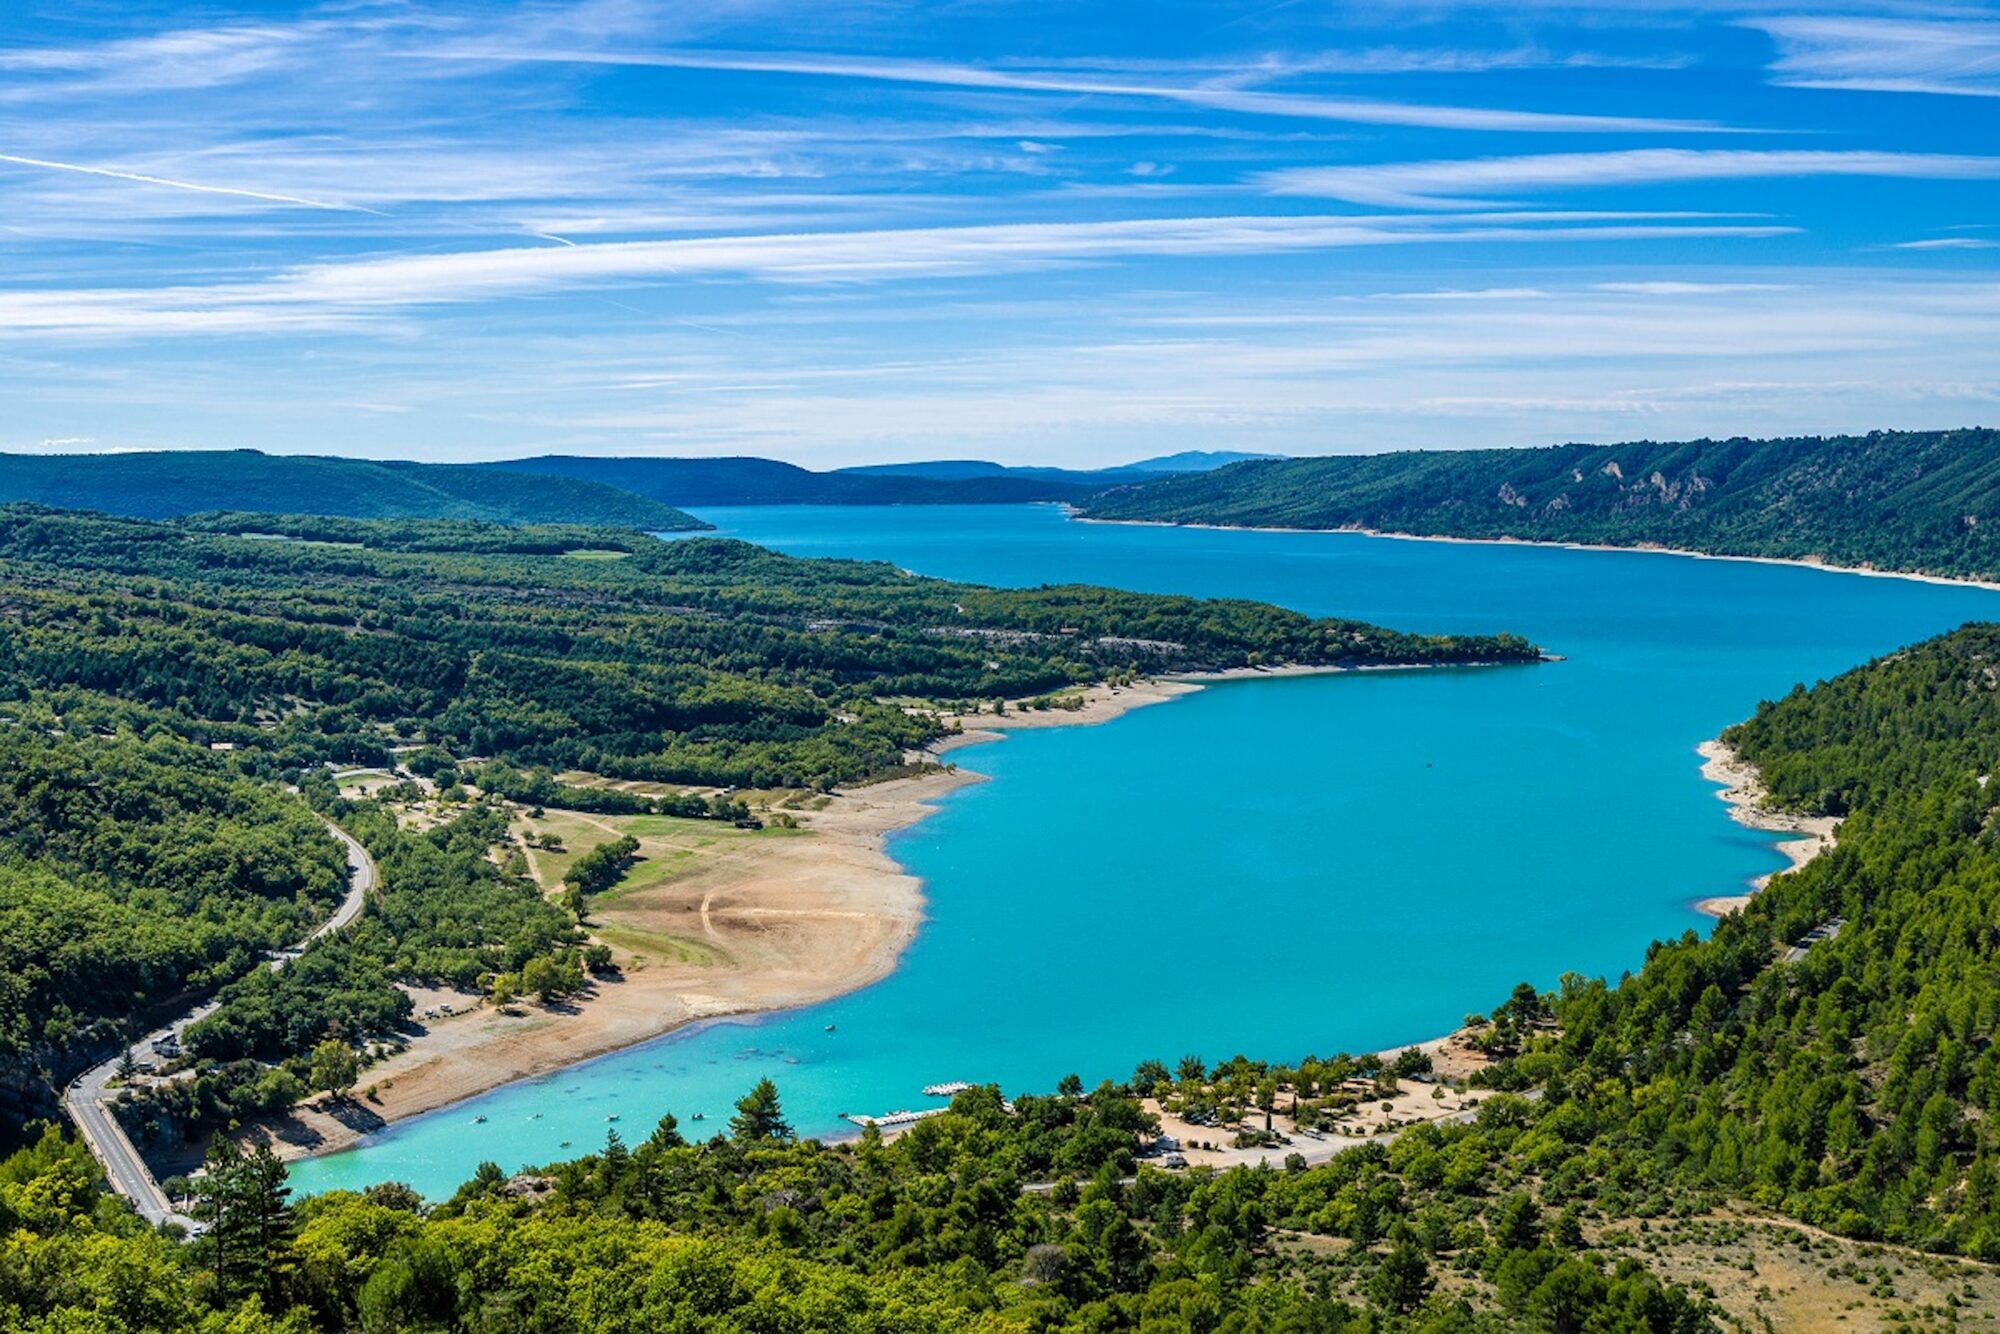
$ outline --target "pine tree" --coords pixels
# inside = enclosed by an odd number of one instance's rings
[[[288,1273],[293,1221],[284,1165],[266,1144],[245,1155],[236,1144],[218,1133],[212,1143],[198,1185],[192,1216],[205,1225],[202,1239],[214,1275],[218,1298],[225,1302],[254,1293],[273,1300],[283,1290]]]
[[[771,1140],[788,1141],[794,1137],[794,1131],[783,1118],[778,1092],[773,1082],[765,1077],[736,1104],[736,1114],[731,1120],[731,1137],[742,1144]]]

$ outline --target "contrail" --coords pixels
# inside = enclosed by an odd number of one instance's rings
[[[332,211],[354,212],[386,217],[381,211],[354,205],[280,194],[202,184],[143,174],[0,153],[0,162],[58,171],[89,175],[196,192],[245,198]]]

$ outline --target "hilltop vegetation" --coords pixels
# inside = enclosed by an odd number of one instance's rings
[[[578,523],[651,531],[693,530],[706,526],[672,507],[595,482],[561,477],[532,478],[471,465],[425,464],[314,456],[273,456],[250,450],[172,451],[90,455],[0,455],[0,500],[155,519],[222,510],[317,514],[369,518],[431,518],[543,524]]]
[[[0,1140],[29,1113],[49,1114],[55,1103],[43,1071],[60,1083],[89,1055],[114,1048],[128,1020],[186,992],[207,990],[254,969],[260,952],[296,941],[338,899],[346,861],[324,828],[305,808],[225,757],[167,736],[69,734],[26,725],[16,716],[0,727]],[[18,698],[4,708],[33,713]]]
[[[818,787],[888,769],[939,732],[936,718],[878,700],[1020,697],[1125,671],[1291,663],[1530,660],[1533,648],[1511,637],[1415,636],[1238,601],[1204,601],[1071,586],[1004,591],[911,576],[883,564],[799,560],[723,539],[664,542],[614,531],[226,516],[165,525],[18,508],[0,511],[0,574],[8,583],[14,629],[0,645],[0,690],[39,699],[72,723],[152,729],[257,750],[284,768],[319,762],[380,764],[399,740],[559,770],[688,783]],[[570,550],[616,559],[571,560]]]
[[[1760,768],[1777,800],[1801,810],[1845,816],[1836,847],[1796,873],[1780,877],[1712,935],[1656,946],[1639,976],[1616,987],[1578,979],[1566,984],[1554,1010],[1562,1036],[1543,1040],[1506,1069],[1516,1085],[1545,1079],[1562,1169],[1613,1188],[1618,1206],[1690,1192],[1724,1192],[1844,1234],[2000,1260],[2000,1054],[1993,1042],[2000,1002],[2000,839],[1994,828],[2000,788],[1985,781],[2000,750],[2000,627],[1979,625],[1927,642],[1761,708],[1724,738]],[[1786,955],[1816,927],[1844,921],[1835,935]]]
[[[0,1134],[53,1107],[52,1091],[168,998],[221,988],[222,1008],[188,1032],[189,1053],[215,1069],[127,1101],[121,1111],[142,1143],[162,1142],[290,1102],[304,1092],[309,1052],[330,1033],[353,1045],[391,1034],[411,1009],[400,982],[477,988],[503,978],[554,996],[578,989],[584,953],[574,910],[545,900],[519,864],[490,854],[508,838],[497,804],[472,801],[435,829],[402,829],[381,802],[341,800],[323,765],[381,765],[400,754],[414,771],[456,788],[455,760],[495,795],[724,818],[748,815],[737,801],[695,793],[643,799],[555,782],[567,769],[674,784],[823,787],[892,770],[941,730],[936,714],[889,701],[1024,696],[1143,669],[1293,662],[1531,659],[1521,640],[1411,636],[1247,602],[1207,602],[1074,587],[1008,591],[916,578],[885,565],[797,560],[727,540],[668,542],[611,529],[223,514],[163,523],[17,507],[0,509],[0,1002]],[[377,858],[385,883],[361,920],[277,974],[255,965],[258,953],[300,939],[340,895],[346,864],[312,810],[342,822]]]
[[[1257,527],[1350,528],[1428,535],[1670,547],[1707,553],[1822,560],[1836,564],[1960,576],[2000,576],[2000,431],[1974,429],[1942,432],[1882,432],[1859,436],[1415,452],[1257,462],[1107,492],[1082,503],[1088,517]]]
[[[1173,1176],[1146,1166],[1125,1182],[1147,1114],[1130,1092],[1108,1084],[1092,1092],[1018,1098],[1009,1112],[991,1088],[960,1094],[950,1112],[887,1144],[873,1133],[846,1147],[790,1141],[768,1085],[745,1096],[729,1136],[689,1144],[671,1115],[635,1146],[610,1135],[602,1153],[510,1180],[488,1164],[452,1200],[425,1213],[413,1193],[393,1185],[290,1204],[273,1161],[218,1154],[199,1210],[213,1229],[192,1246],[175,1247],[89,1200],[89,1161],[49,1139],[0,1166],[0,1210],[21,1263],[0,1271],[0,1316],[21,1331],[115,1328],[130,1334],[195,1328],[572,1332],[660,1330],[939,1331],[1303,1331],[1564,1329],[1692,1334],[1713,1327],[1700,1297],[1662,1285],[1637,1260],[1586,1246],[1573,1214],[1551,1214],[1519,1188],[1506,1147],[1520,1137],[1526,1103],[1496,1097],[1482,1121],[1354,1149],[1318,1170]],[[1064,1183],[1043,1192],[1023,1188],[1053,1175]],[[76,1325],[86,1311],[107,1323]]]
[[[1243,1331],[1546,1330],[1688,1334],[1724,1326],[1717,1306],[1666,1278],[1658,1236],[1700,1235],[1722,1250],[1745,1209],[1906,1251],[1838,1251],[1800,1229],[1796,1253],[1915,1328],[1974,1323],[1990,1272],[1937,1270],[1950,1292],[1920,1312],[1896,1309],[1901,1272],[1924,1252],[2000,1261],[2000,837],[1992,767],[2000,753],[2000,626],[1971,626],[1767,704],[1726,736],[1788,807],[1845,816],[1836,847],[1700,936],[1656,944],[1635,977],[1517,988],[1479,1029],[1495,1056],[1476,1117],[1357,1145],[1320,1167],[1167,1174],[1134,1157],[1153,1125],[1140,1096],[1319,1101],[1355,1061],[1142,1061],[1128,1082],[1035,1096],[974,1088],[896,1142],[793,1142],[773,1089],[752,1090],[727,1136],[692,1144],[669,1117],[647,1138],[511,1179],[489,1166],[436,1209],[395,1185],[289,1203],[274,1163],[218,1154],[201,1208],[214,1230],[189,1247],[147,1234],[91,1191],[89,1162],[50,1137],[0,1165],[0,1218],[14,1262],[0,1267],[0,1324],[21,1329],[599,1330],[642,1328]],[[550,671],[634,642],[634,661],[657,652],[633,606],[772,636],[754,660],[792,665],[767,681],[861,717],[867,683],[1107,667],[1080,647],[1124,615],[1209,656],[1393,649],[1399,639],[1259,608],[1072,590],[993,591],[914,580],[886,567],[789,560],[727,542],[616,546],[622,560],[577,562],[554,550],[574,535],[483,533],[481,555],[444,553],[425,525],[290,526],[361,547],[247,541],[200,529],[17,512],[3,528],[14,644],[67,646],[50,664],[95,663],[83,643],[195,626],[224,613],[264,625],[364,626],[381,660],[474,642],[469,625],[437,629],[425,598],[448,587],[511,652],[562,645]],[[507,959],[574,957],[569,919],[486,854],[500,818],[481,802],[430,834],[399,831],[375,803],[343,803],[309,775],[304,795],[363,833],[393,890],[297,995],[264,994],[290,979],[238,982],[214,1032],[299,1079],[293,1014],[364,1026],[384,978],[509,967]],[[33,677],[16,651],[10,707],[44,727],[132,708],[168,747],[205,716],[186,677],[165,702]],[[381,732],[358,711],[330,732],[289,728],[245,691],[254,741],[204,762],[256,776],[317,745]],[[254,1105],[266,1068],[242,1059],[215,1074],[194,1120]],[[945,615],[1025,638],[959,658]],[[532,776],[537,736],[526,731],[490,753]],[[341,672],[315,666],[286,679],[331,691]],[[471,918],[497,924],[479,941],[440,934]],[[409,688],[388,673],[340,700]],[[525,589],[522,620],[493,587]]]

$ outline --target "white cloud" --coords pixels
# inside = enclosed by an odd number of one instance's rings
[[[588,243],[395,256],[300,266],[261,282],[158,288],[0,292],[0,334],[238,332],[267,322],[273,327],[349,326],[371,314],[430,305],[484,301],[565,290],[589,290],[722,278],[784,283],[840,283],[1012,273],[1055,266],[1147,257],[1224,257],[1405,244],[1625,241],[1664,238],[1761,238],[1790,232],[1782,226],[1705,223],[1552,214],[1364,218],[1343,216],[1207,217],[713,237],[690,240]]]
[[[1237,89],[1224,86],[1177,84],[965,65],[945,61],[788,53],[752,53],[692,50],[641,52],[583,49],[563,50],[469,44],[406,52],[413,56],[497,64],[547,63],[773,73],[991,91],[1103,96],[1165,101],[1245,115],[1340,121],[1364,124],[1462,130],[1577,133],[1657,131],[1716,131],[1724,128],[1706,122],[1606,115],[1555,113],[1407,103]]]
[[[122,170],[0,153],[0,162],[37,169],[77,174],[192,192],[241,198],[332,211],[371,213],[376,211],[354,205],[279,193],[193,182]]]
[[[2000,241],[1985,238],[1969,237],[1950,237],[1914,240],[1898,243],[1892,248],[1919,251],[1942,250],[1977,250],[2000,248]]]
[[[1752,20],[1747,24],[1772,36],[1781,54],[1769,67],[1774,80],[1789,86],[1990,97],[2000,96],[2000,23],[1988,20],[1939,20],[1867,17],[1781,17]]]
[[[102,381],[82,377],[76,364],[38,366],[15,428],[27,439],[87,432],[111,445],[329,444],[363,438],[377,455],[492,458],[556,449],[601,453],[759,453],[824,465],[950,454],[1111,463],[1169,439],[1311,451],[1962,425],[1990,412],[2000,378],[2000,284],[1989,275],[1836,275],[1800,270],[1641,269],[1630,279],[1657,292],[1642,299],[1544,271],[1534,287],[1441,303],[1427,290],[1360,290],[1342,282],[1145,292],[1121,285],[1097,298],[1035,299],[1009,292],[920,303],[866,302],[847,289],[816,292],[810,303],[714,318],[741,339],[655,322],[579,333],[571,324],[466,319],[446,338],[321,341],[309,363],[281,349],[246,375],[243,359],[163,345]],[[409,404],[408,413],[365,415],[355,404]]]
[[[138,92],[206,88],[232,83],[280,69],[293,61],[311,38],[330,32],[324,24],[291,25],[246,25],[208,29],[192,29],[71,47],[29,47],[0,50],[0,70],[35,77],[61,76],[70,82],[51,85],[43,81],[18,91],[22,94],[36,96],[94,91]]]
[[[1265,173],[1257,179],[1274,194],[1331,198],[1383,207],[1453,209],[1477,208],[1508,192],[1658,184],[1729,179],[1836,176],[1930,179],[2000,179],[2000,157],[1894,152],[1802,150],[1698,150],[1651,148],[1597,153],[1574,153],[1350,166],[1291,168]]]

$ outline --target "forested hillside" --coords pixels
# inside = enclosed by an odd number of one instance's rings
[[[470,988],[517,974],[560,994],[583,984],[577,919],[491,850],[507,838],[504,813],[477,801],[434,829],[403,830],[378,803],[340,800],[323,766],[407,762],[430,777],[476,755],[478,778],[526,800],[589,797],[549,777],[569,768],[680,784],[823,787],[895,769],[940,730],[936,715],[909,703],[1028,695],[1141,670],[1286,662],[1526,661],[1535,651],[1519,639],[1415,636],[1243,602],[1208,602],[1077,587],[1006,591],[918,578],[879,564],[795,560],[731,540],[664,541],[619,529],[221,514],[164,523],[14,506],[0,512],[0,1136],[53,1107],[52,1091],[157,1004],[221,987],[222,1008],[187,1034],[203,1073],[128,1101],[120,1109],[143,1144],[223,1125],[302,1095],[308,1052],[331,1033],[355,1045],[390,1032],[410,1011],[399,981]],[[275,974],[256,965],[258,953],[300,939],[340,895],[346,864],[312,810],[335,817],[372,850],[385,882],[362,920]],[[671,799],[673,813],[735,817],[737,804],[697,793]]]
[[[278,456],[241,450],[144,452],[89,455],[0,455],[0,502],[24,502],[144,518],[161,518],[223,510],[321,514],[369,518],[450,518],[516,523],[583,523],[653,531],[692,530],[705,525],[667,505],[591,481],[560,477],[531,478],[470,465],[424,464],[313,456]]]
[[[961,1094],[950,1111],[889,1144],[872,1134],[845,1147],[793,1142],[769,1085],[747,1094],[727,1133],[691,1143],[670,1115],[635,1144],[610,1134],[602,1153],[510,1180],[489,1164],[450,1201],[426,1212],[412,1191],[392,1185],[289,1202],[274,1160],[215,1157],[200,1211],[212,1230],[191,1246],[167,1242],[90,1198],[88,1160],[51,1137],[0,1165],[0,1209],[17,1263],[0,1269],[0,1322],[28,1334],[107,1329],[129,1334],[204,1329],[242,1334],[289,1330],[584,1334],[655,1330],[931,1334],[1138,1330],[1180,1333],[1559,1330],[1696,1334],[1718,1328],[1704,1300],[1649,1275],[1635,1245],[1589,1246],[1574,1210],[1551,1212],[1517,1184],[1526,1102],[1492,1098],[1477,1124],[1409,1134],[1390,1147],[1363,1145],[1312,1171],[1177,1175],[1134,1165],[1132,1147],[1149,1118],[1131,1092],[1111,1086],[1003,1103],[990,1088]]]
[[[2000,966],[2000,787],[1987,781],[2000,754],[2000,627],[1981,624],[1907,650],[1762,708],[1725,738],[1761,768],[1777,800],[1806,811],[1845,815],[1836,847],[1795,874],[1781,876],[1705,941],[1689,938],[1657,948],[1639,977],[1614,988],[1580,981],[1566,987],[1555,1012],[1563,1032],[1515,1063],[1517,1081],[1548,1080],[1549,1132],[1578,1149],[1577,1170],[1604,1183],[1669,1198],[1688,1190],[1740,1196],[1841,1233],[2000,1259]],[[1837,922],[1834,938],[1804,943],[1810,931]]]
[[[1315,529],[1349,528],[1413,534],[1670,547],[1707,553],[1823,560],[1835,564],[1963,576],[2000,577],[2000,431],[1974,429],[1942,432],[1882,432],[1859,436],[1416,452],[1242,463],[1221,470],[1108,491],[1081,504],[1092,518]]]
[[[300,803],[242,770],[231,758],[166,736],[96,735],[89,728],[47,727],[50,716],[18,692],[0,711],[0,1139],[30,1113],[51,1113],[55,1104],[43,1071],[59,1083],[89,1056],[116,1047],[126,1021],[184,993],[207,990],[252,970],[261,951],[296,941],[333,904],[345,879],[345,860],[318,820]]]
[[[166,525],[18,508],[0,511],[0,574],[10,585],[12,630],[0,644],[0,688],[38,699],[73,722],[167,730],[195,741],[253,747],[279,765],[381,762],[396,741],[434,742],[454,752],[624,777],[711,784],[822,786],[895,766],[938,725],[881,697],[952,699],[1026,696],[1120,672],[1287,662],[1354,663],[1532,660],[1535,651],[1517,638],[1416,636],[1239,601],[1203,601],[1074,586],[1005,591],[908,576],[885,564],[799,560],[723,539],[661,541],[620,531],[399,524],[231,515]]]
[[[1723,1309],[1671,1276],[1670,1233],[1730,1254],[1756,1212],[1895,1249],[1841,1249],[1813,1230],[1780,1232],[1800,1274],[1892,1307],[1926,1252],[2000,1260],[2000,969],[2000,793],[1987,781],[2000,751],[2000,627],[1971,626],[1766,705],[1727,736],[1788,806],[1845,815],[1837,846],[1701,937],[1656,944],[1639,974],[1613,982],[1570,977],[1550,996],[1519,987],[1480,1031],[1497,1057],[1474,1120],[1421,1126],[1287,1171],[1160,1172],[1136,1156],[1152,1125],[1141,1095],[1202,1104],[1336,1100],[1367,1059],[1140,1061],[1128,1082],[1048,1094],[975,1088],[895,1142],[793,1143],[775,1089],[749,1090],[726,1134],[695,1143],[668,1117],[647,1138],[511,1179],[489,1168],[435,1209],[396,1186],[291,1203],[275,1162],[217,1154],[199,1208],[211,1231],[192,1246],[142,1234],[121,1209],[91,1197],[89,1163],[49,1138],[0,1165],[0,1220],[16,1263],[0,1267],[0,1324],[22,1330],[272,1328],[604,1331],[643,1328],[894,1330],[1542,1330],[1688,1333],[1725,1328]],[[16,512],[8,519],[11,643],[56,620],[82,663],[81,639],[143,638],[154,624],[216,632],[206,616],[368,629],[380,661],[470,641],[424,601],[448,586],[511,651],[608,652],[567,609],[586,607],[614,644],[641,631],[620,614],[656,592],[698,622],[726,605],[787,671],[777,684],[856,707],[869,680],[1053,670],[1115,612],[1223,655],[1396,641],[1259,608],[1057,589],[1007,593],[913,580],[886,567],[795,561],[719,540],[589,548],[617,560],[576,560],[573,533],[468,529],[482,556],[445,553],[433,527],[259,519],[295,541],[244,540],[197,529]],[[301,978],[239,983],[212,1034],[217,1051],[281,1058],[275,1069],[239,1057],[193,1083],[210,1105],[150,1109],[169,1124],[212,1124],[298,1076],[293,1014],[365,1026],[387,975],[442,975],[574,946],[567,922],[486,856],[494,813],[479,803],[425,835],[399,831],[374,803],[343,803],[315,776],[303,795],[364,833],[396,892]],[[113,696],[36,683],[16,661],[12,710],[42,726],[65,699],[62,728],[80,745]],[[1990,1269],[1941,1269],[1949,1299],[1894,1319],[1907,1328],[1979,1324],[1995,1309]],[[902,663],[951,614],[1024,638],[964,663],[947,651]],[[230,753],[251,774],[318,743],[259,712],[249,691],[250,726],[269,739]],[[302,666],[290,680],[355,699],[392,690],[393,673],[351,689],[340,671]],[[175,734],[201,721],[191,684],[144,713]],[[441,938],[430,925],[473,918],[507,924],[482,941]],[[490,586],[505,580],[535,612],[514,617]],[[88,607],[89,636],[44,599]],[[370,736],[360,710],[330,736]]]

